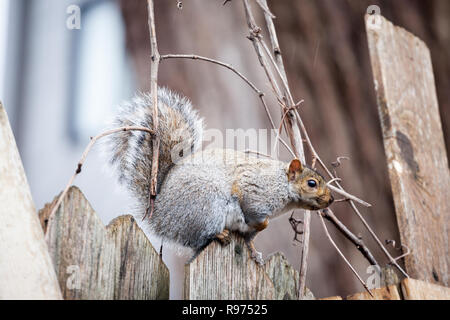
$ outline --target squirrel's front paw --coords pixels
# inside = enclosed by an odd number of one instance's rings
[[[260,265],[264,265],[264,261],[262,255],[262,253],[257,251],[253,251],[251,254],[251,258],[258,264]]]
[[[250,257],[251,255],[252,260],[254,260],[257,264],[262,265],[264,264],[264,260],[263,260],[261,252],[258,252],[256,249],[252,240],[250,240],[245,242],[250,252]]]
[[[217,234],[215,238],[222,246],[226,246],[230,244],[231,240],[231,238],[229,230],[225,229],[221,232],[222,233]]]

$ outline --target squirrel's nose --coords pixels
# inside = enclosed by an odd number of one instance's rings
[[[334,198],[331,194],[330,196],[329,205],[330,205],[334,202]]]

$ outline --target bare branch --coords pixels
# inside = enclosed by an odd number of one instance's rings
[[[153,129],[157,132],[159,124],[158,111],[158,86],[157,82],[160,57],[158,50],[155,25],[154,6],[153,0],[147,0],[148,8],[148,21],[150,34],[151,56],[151,66],[150,83],[153,111]],[[149,206],[143,218],[145,218],[150,208],[150,218],[152,215],[154,206],[154,202],[157,192],[157,178],[159,162],[159,152],[160,140],[157,136],[153,141],[153,153],[151,173],[151,179],[149,199]]]
[[[327,186],[328,186],[334,182],[338,181],[342,181],[341,180],[340,178],[334,178],[332,179],[327,182]]]
[[[327,236],[329,240],[335,248],[336,250],[346,263],[354,274],[355,274],[358,279],[370,295],[373,297],[373,295],[369,289],[366,284],[361,278],[353,267],[338,247],[330,235],[324,221],[322,214],[318,212],[322,225]]]
[[[255,150],[250,150],[248,149],[243,152],[249,154],[254,154],[260,156],[266,157],[268,158],[272,158],[271,156],[260,152]]]
[[[299,235],[303,235],[304,232],[303,229],[300,229],[299,231],[299,226],[302,225],[303,225],[303,220],[294,218],[294,215],[295,211],[293,211],[288,221],[289,221],[290,224],[294,232],[294,240],[293,238],[294,243],[298,242],[299,243],[303,242],[299,239],[298,238]],[[302,296],[299,291],[299,297],[301,297]]]
[[[186,59],[199,60],[210,62],[224,67],[232,71],[236,74],[242,79],[259,95],[264,95],[264,93],[257,88],[252,82],[241,73],[234,68],[231,64],[226,63],[213,59],[206,57],[196,55],[192,54],[166,54],[168,55],[163,55],[160,57],[161,61],[167,59],[178,59],[182,58]]]
[[[82,167],[86,159],[94,144],[100,139],[104,137],[118,132],[131,131],[142,131],[147,132],[153,135],[155,134],[155,131],[148,128],[143,127],[129,126],[124,126],[126,127],[121,127],[109,130],[106,131],[96,136],[91,138],[91,140],[86,148],[83,153],[77,165],[75,172],[70,179],[65,188],[59,197],[55,205],[52,209],[50,216],[54,215],[57,210],[61,204],[70,187],[75,179],[77,175],[81,173]]]
[[[372,205],[358,198],[347,192],[341,188],[338,188],[330,184],[326,185],[333,191],[340,194],[344,196],[350,200],[354,201],[368,208],[372,206]],[[338,178],[333,178],[333,180],[331,180],[337,184],[338,184]]]
[[[265,14],[269,15],[272,19],[276,18],[274,14],[270,11],[267,5],[266,1],[256,0],[256,1],[261,8],[264,12]]]
[[[298,296],[300,300],[305,296],[306,286],[307,258],[308,260],[309,249],[311,222],[311,215],[310,211],[304,210],[303,231],[303,245],[301,259],[301,263],[299,277],[299,289]]]
[[[180,58],[196,60],[200,60],[213,63],[224,67],[232,71],[236,74],[250,86],[258,95],[260,99],[273,129],[275,129],[275,125],[272,117],[269,110],[264,98],[264,93],[257,88],[253,83],[240,72],[234,68],[231,64],[226,63],[210,58],[196,55],[192,54],[169,54],[160,56],[161,61],[167,59],[175,59]],[[279,136],[277,136],[277,140],[279,140],[294,157],[295,155],[291,149],[283,139]]]
[[[367,259],[371,265],[378,265],[376,260],[368,248],[360,238],[355,235],[336,217],[331,209],[323,209],[323,216],[332,223],[333,223],[336,228],[349,240],[350,240],[363,255]]]

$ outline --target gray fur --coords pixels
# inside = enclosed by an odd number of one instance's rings
[[[165,240],[173,241],[184,246],[190,247],[196,250],[202,247],[216,235],[225,229],[236,231],[246,234],[252,231],[250,225],[262,222],[266,217],[276,213],[281,213],[287,207],[291,200],[286,173],[287,164],[273,160],[251,158],[246,154],[232,150],[211,149],[195,153],[192,158],[188,158],[174,166],[168,174],[156,199],[154,213],[149,222],[151,230]],[[242,198],[232,192],[234,183],[243,191]],[[243,177],[237,183],[236,176]],[[261,172],[258,168],[263,168],[265,173]],[[244,170],[245,175],[241,176]]]
[[[194,249],[197,253],[225,229],[242,233],[248,241],[253,238],[261,224],[269,217],[274,217],[296,208],[318,209],[328,205],[332,199],[323,179],[313,170],[306,168],[291,181],[288,177],[289,164],[277,160],[261,159],[237,151],[226,149],[209,149],[205,151],[197,151],[201,144],[202,122],[188,100],[162,87],[158,92],[159,110],[159,125],[158,134],[161,140],[159,171],[158,176],[158,192],[152,217],[146,220],[150,231],[164,241]],[[144,214],[148,206],[149,186],[152,156],[152,140],[150,135],[144,132],[122,132],[110,138],[111,154],[111,162],[117,166],[119,171],[119,180],[126,183],[137,199],[140,215]],[[135,125],[153,128],[151,99],[149,94],[141,94],[123,106],[115,124],[117,126],[128,126]],[[187,142],[192,154],[188,157],[185,153],[180,161],[173,163],[171,153],[176,145],[182,141]],[[321,189],[313,192],[304,187],[305,180],[314,177],[321,184]],[[178,130],[182,138],[171,136]]]
[[[164,178],[174,164],[172,160],[170,151],[177,145],[183,142],[188,144],[191,153],[200,148],[202,140],[203,121],[192,108],[191,101],[163,87],[158,89],[158,104],[159,124],[157,133],[160,138],[160,156],[157,189],[159,189]],[[153,150],[152,143],[152,138],[149,133],[140,131],[128,131],[109,136],[108,144],[111,156],[110,161],[112,165],[116,166],[119,173],[119,181],[125,184],[140,203],[148,203]],[[131,101],[124,104],[120,107],[119,113],[113,124],[114,127],[131,126],[140,126],[152,129],[153,125],[152,113],[153,109],[150,93],[142,93],[135,96]]]

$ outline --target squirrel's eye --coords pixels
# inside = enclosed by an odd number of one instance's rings
[[[312,180],[308,180],[308,183],[307,181],[309,187],[314,188],[317,186],[317,182],[316,181],[311,179]]]

